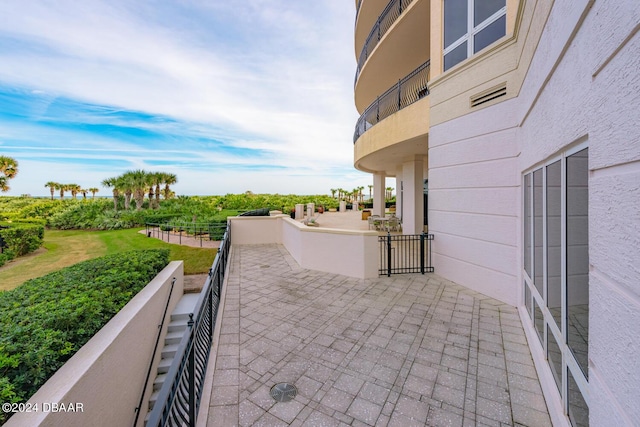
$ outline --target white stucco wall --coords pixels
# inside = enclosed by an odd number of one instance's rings
[[[571,2],[555,2],[534,55],[518,97],[431,128],[429,157],[430,179],[430,231],[437,235],[434,245],[434,263],[438,273],[452,280],[515,305],[522,305],[522,174],[577,144],[589,144],[589,383],[586,398],[589,404],[591,425],[635,425],[640,418],[640,365],[638,361],[640,324],[640,71],[640,2],[635,0],[605,1],[576,0]],[[550,375],[542,375],[543,387],[556,392],[546,394],[547,398],[558,395]],[[536,338],[530,345],[540,346]],[[561,416],[554,421],[565,423]]]
[[[278,215],[276,216],[257,216],[235,217],[229,218],[231,225],[232,244],[259,244],[282,243],[281,223],[280,218],[286,215]]]
[[[640,365],[638,357],[640,353],[640,196],[640,51],[640,3],[633,0],[609,2],[583,0],[572,2],[556,2],[521,92],[519,107],[524,120],[517,136],[521,151],[519,170],[530,168],[578,142],[587,142],[589,147],[589,379],[588,399],[591,425],[634,425],[640,418]]]
[[[373,278],[378,277],[378,250],[377,233],[372,231],[350,231],[334,229],[308,227],[300,223],[287,218],[282,218],[282,242],[295,260],[304,268],[359,278]]]
[[[519,228],[520,178],[517,166],[518,147],[516,141],[516,129],[517,117],[514,113],[515,100],[510,100],[431,128],[429,155],[429,232],[437,236],[433,243],[434,264],[437,273],[453,281],[513,305],[517,304],[520,293],[517,279],[520,266],[519,245]]]
[[[40,411],[17,413],[4,425],[8,427],[41,426],[89,426],[93,425],[116,426],[132,426],[135,418],[135,409],[138,404],[164,310],[173,278],[177,278],[167,312],[169,316],[183,294],[183,261],[173,261],[167,266],[66,363],[28,400],[30,404],[39,404]],[[82,404],[82,412],[44,412],[42,406],[46,403]],[[152,388],[152,383],[147,388],[139,424],[143,424]],[[153,375],[156,371],[161,354],[158,350],[152,369]],[[164,326],[164,335],[168,326],[168,319]]]
[[[232,241],[232,245],[259,244],[282,244],[301,267],[310,269],[359,278],[371,278],[378,277],[378,252],[377,233],[372,231],[353,231],[325,228],[309,227],[284,215],[272,217],[238,217],[230,218]]]

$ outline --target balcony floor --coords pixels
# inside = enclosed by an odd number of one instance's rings
[[[281,245],[234,246],[223,298],[221,323],[215,365],[209,367],[202,403],[203,409],[198,425],[216,426],[289,425],[335,426],[488,425],[550,425],[550,419],[519,317],[515,308],[431,274],[395,276],[366,280],[302,269]],[[296,386],[299,394],[290,402],[277,403],[269,395],[271,386],[285,381]]]

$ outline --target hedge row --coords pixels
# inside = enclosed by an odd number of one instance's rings
[[[36,279],[29,280],[16,289],[0,293],[0,399],[5,402],[24,402],[83,345],[117,313],[124,305],[167,265],[169,258],[169,250],[155,250],[133,251],[110,255],[76,264]],[[0,424],[4,421],[0,412]]]
[[[40,224],[26,223],[0,223],[0,246],[2,249],[2,253],[0,253],[0,266],[17,256],[21,256],[34,251],[43,245],[44,231],[44,225]]]

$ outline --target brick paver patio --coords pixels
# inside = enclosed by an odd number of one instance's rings
[[[209,375],[213,374],[212,388],[202,405],[208,405],[207,426],[425,426],[493,426],[512,425],[545,426],[551,423],[521,323],[515,308],[433,275],[403,275],[365,280],[301,269],[281,245],[234,246],[227,284],[215,369],[210,366]],[[269,394],[271,387],[281,381],[296,385],[298,393],[293,401],[278,403]]]

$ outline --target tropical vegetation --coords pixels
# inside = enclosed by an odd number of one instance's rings
[[[10,190],[8,182],[17,175],[18,171],[18,162],[14,159],[8,156],[0,155],[0,192],[6,192]]]
[[[169,258],[169,250],[147,250],[120,253],[86,261],[27,282],[14,290],[0,293],[0,396],[3,402],[11,403],[24,402],[79,349],[100,329],[137,293],[167,265]],[[0,423],[4,421],[4,414],[0,412]]]
[[[136,210],[140,210],[143,208],[145,195],[148,195],[148,207],[154,209],[159,208],[160,197],[161,193],[165,200],[175,197],[175,193],[171,190],[170,186],[177,183],[177,177],[175,174],[163,172],[148,172],[139,169],[126,172],[118,176],[105,179],[102,181],[102,185],[112,189],[114,210],[118,210],[118,205],[117,201],[120,195],[124,195],[124,209],[128,211],[132,197],[136,205]]]
[[[0,267],[17,256],[21,256],[36,250],[42,245],[44,234],[44,226],[41,224],[17,223],[13,224],[3,223],[0,222]]]

